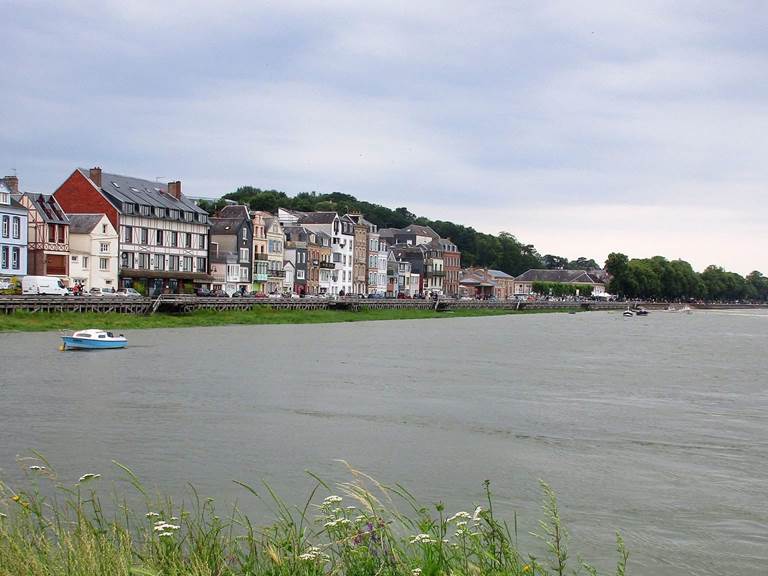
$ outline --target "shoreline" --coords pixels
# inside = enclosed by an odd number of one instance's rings
[[[238,310],[220,311],[200,310],[184,314],[157,313],[149,316],[128,315],[123,313],[71,312],[18,312],[0,317],[0,334],[55,331],[60,330],[77,330],[97,326],[112,330],[168,328],[182,328],[241,325],[308,324],[375,321],[481,317],[575,312],[571,309],[557,308],[522,310],[494,309],[460,309],[448,312],[417,309],[369,309],[357,311],[337,310],[278,310],[261,308],[246,311]]]

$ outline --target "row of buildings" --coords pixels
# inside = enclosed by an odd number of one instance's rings
[[[252,210],[242,205],[228,205],[212,216],[183,194],[181,181],[165,183],[108,173],[97,168],[75,170],[52,195],[21,193],[17,176],[6,176],[0,185],[0,276],[46,275],[59,277],[66,283],[90,287],[134,288],[145,294],[190,293],[201,287],[228,292],[282,293],[291,292],[300,295],[354,295],[384,297],[408,297],[433,295],[507,298],[530,292],[530,282],[514,284],[514,278],[499,271],[461,267],[461,255],[455,244],[426,226],[411,225],[401,229],[380,229],[361,215],[279,209],[275,214]]]

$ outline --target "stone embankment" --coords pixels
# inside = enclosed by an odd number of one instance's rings
[[[362,309],[417,309],[445,311],[463,309],[538,310],[555,309],[588,310],[615,310],[641,306],[651,309],[665,309],[669,304],[647,302],[549,301],[545,300],[527,301],[508,300],[500,301],[457,300],[453,299],[427,300],[413,299],[357,299],[353,298],[329,299],[298,298],[294,299],[214,298],[179,295],[164,295],[156,299],[123,297],[63,296],[0,296],[0,314],[11,314],[17,311],[40,312],[111,312],[140,315],[156,312],[185,313],[197,310],[247,310],[260,307],[276,309],[303,310],[331,309],[355,311]],[[766,308],[766,305],[730,304],[692,304],[693,308],[716,308],[720,309],[737,308]]]

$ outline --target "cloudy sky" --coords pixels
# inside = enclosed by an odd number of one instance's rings
[[[764,1],[679,2],[415,1],[364,2],[359,0],[295,1],[14,1],[0,0],[3,33],[0,37],[0,172],[17,171],[23,189],[51,193],[75,167],[101,166],[105,171],[163,180],[181,179],[186,195],[215,197],[245,184],[295,193],[340,191],[391,207],[405,206],[420,215],[459,222],[493,234],[505,229],[544,253],[603,260],[609,251],[622,251],[633,257],[662,256],[687,259],[699,270],[714,262],[736,272],[768,271],[768,209],[764,194],[768,180],[768,13]]]

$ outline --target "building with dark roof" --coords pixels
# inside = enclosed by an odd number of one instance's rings
[[[72,283],[80,286],[85,292],[92,288],[116,288],[118,284],[119,260],[119,235],[105,214],[70,214],[69,240],[70,248],[70,268],[69,275]]]
[[[20,197],[19,201],[28,211],[28,260],[27,273],[31,275],[54,276],[61,278],[65,283],[69,283],[69,220],[66,214],[54,196],[41,194],[25,193]]]
[[[76,169],[53,194],[67,213],[104,213],[119,233],[120,286],[133,287],[148,294],[192,292],[195,284],[210,284],[211,278],[208,272],[208,240],[209,228],[208,213],[182,194],[180,181],[165,183],[104,172],[99,167],[88,170]]]
[[[224,207],[214,216],[210,218],[210,256],[212,263],[217,256],[217,274],[212,274],[214,281],[221,281],[223,276],[223,285],[214,287],[222,289],[230,295],[237,291],[241,292],[252,291],[253,255],[254,242],[253,231],[254,226],[248,208],[243,205],[229,205]],[[229,255],[235,255],[233,263]],[[225,271],[221,271],[221,267],[226,267]]]
[[[18,195],[18,178],[14,176],[7,176],[0,181],[0,276],[9,277],[24,276],[27,272],[28,240],[28,210],[13,196]]]

